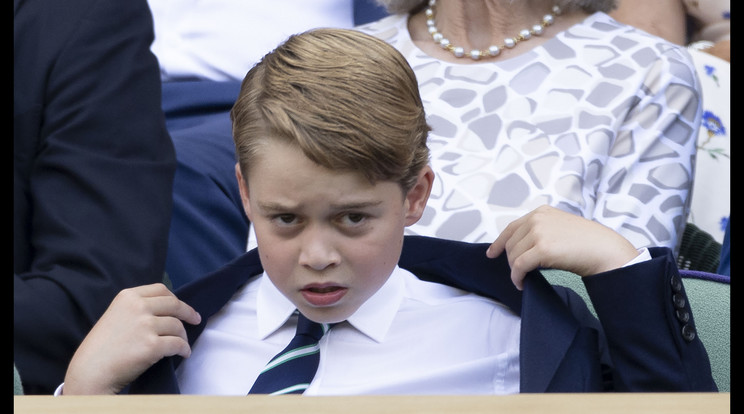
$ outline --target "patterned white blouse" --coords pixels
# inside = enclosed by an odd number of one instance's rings
[[[431,164],[437,176],[424,218],[408,229],[408,233],[475,242],[491,242],[512,221],[544,203],[595,220],[617,230],[637,247],[666,246],[676,250],[689,212],[698,131],[702,117],[700,82],[686,49],[620,23],[603,13],[596,13],[536,48],[511,59],[471,64],[448,63],[430,57],[415,46],[407,29],[408,15],[394,15],[356,28],[386,40],[400,50],[416,72],[430,127]]]

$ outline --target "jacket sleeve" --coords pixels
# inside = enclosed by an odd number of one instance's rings
[[[158,62],[150,50],[153,34],[152,18],[145,0],[74,0],[63,2],[26,0],[16,4],[14,27],[14,67],[15,71],[14,132],[14,358],[27,393],[51,394],[61,381],[74,350],[116,294],[122,288],[163,281],[172,199],[172,182],[175,169],[175,156],[162,113]]]
[[[659,392],[682,391],[717,391],[707,353],[695,330],[695,321],[671,251],[666,248],[651,248],[652,260],[596,275],[583,278],[584,282],[605,334],[612,363],[613,388],[617,391],[641,392],[646,391]]]

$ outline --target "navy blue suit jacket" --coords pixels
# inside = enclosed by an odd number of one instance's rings
[[[520,361],[521,371],[520,392],[676,391],[717,391],[705,348],[694,332],[694,322],[671,251],[665,248],[651,249],[653,260],[583,279],[601,323],[594,317],[578,294],[566,288],[550,285],[539,271],[533,271],[526,278],[523,292],[518,291],[512,284],[505,255],[495,259],[485,258],[486,245],[451,241],[407,235],[399,264],[422,279],[451,285],[494,298],[508,306],[522,317]],[[186,327],[192,345],[203,329],[209,317],[221,309],[241,286],[263,271],[256,251],[252,250],[211,275],[187,285],[176,294],[202,314],[202,324]],[[164,358],[132,383],[127,392],[157,394],[179,392],[174,373],[181,357]],[[689,318],[677,318],[678,311],[688,312]]]
[[[175,170],[175,155],[161,108],[161,89],[158,62],[149,49],[153,38],[152,16],[146,0],[14,0],[13,202],[14,332],[14,358],[27,394],[52,394],[64,377],[66,367],[78,345],[121,289],[163,280],[172,200],[172,183]]]

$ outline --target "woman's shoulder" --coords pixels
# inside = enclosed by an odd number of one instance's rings
[[[592,34],[592,36],[607,36],[606,40],[611,44],[622,47],[628,47],[633,43],[642,45],[657,44],[665,44],[677,48],[683,48],[683,46],[675,44],[659,36],[649,33],[638,28],[622,22],[603,12],[595,12],[578,24],[570,28],[568,32],[576,35],[579,33]]]
[[[608,61],[621,56],[628,56],[632,59],[625,59],[626,64],[633,62],[640,67],[650,68],[653,61],[666,61],[670,64],[676,65],[681,62],[692,68],[692,61],[685,46],[676,44],[661,37],[616,20],[604,12],[596,12],[581,22],[571,27],[562,35],[562,39],[570,45],[574,50],[581,47],[587,50],[591,50],[601,55],[601,50],[605,54],[610,54],[614,56],[607,56]]]

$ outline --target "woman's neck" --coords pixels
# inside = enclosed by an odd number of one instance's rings
[[[465,56],[459,58],[455,56],[452,47],[448,50],[441,47],[432,37],[429,31],[428,17],[425,9],[411,17],[408,24],[412,39],[418,47],[431,56],[442,60],[459,63],[470,63],[480,60],[501,60],[519,55],[543,43],[565,29],[586,17],[587,13],[577,12],[564,13],[555,16],[553,24],[547,25],[543,23],[544,16],[553,13],[553,0],[438,0],[431,9],[434,25],[439,33],[453,45],[464,48]],[[543,25],[542,34],[530,36],[529,40],[519,40],[514,48],[505,47],[504,38],[518,38],[520,32],[524,29],[530,30],[534,25]],[[498,55],[494,56],[485,53],[493,45],[499,46]],[[479,59],[471,59],[470,54],[471,50],[481,50]]]

